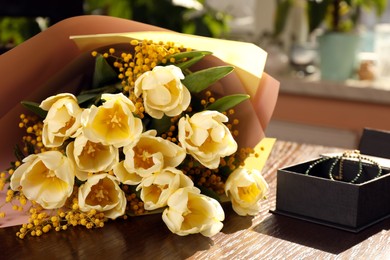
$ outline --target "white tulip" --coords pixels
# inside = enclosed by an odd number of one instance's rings
[[[58,151],[49,151],[38,154],[34,154],[30,155],[23,160],[23,164],[19,166],[11,177],[10,188],[16,191],[21,189],[26,198],[36,202],[46,209],[54,209],[62,207],[67,199],[73,192],[74,178],[74,171],[72,163]]]
[[[225,184],[225,191],[228,196],[231,200],[234,211],[238,214],[242,216],[249,215],[256,215],[260,211],[261,205],[261,200],[265,198],[265,196],[268,191],[268,185],[267,183],[259,171],[255,169],[249,170],[242,168],[238,168],[230,174]]]
[[[210,237],[218,233],[222,229],[223,225],[222,221],[223,221],[225,217],[224,212],[219,202],[212,198],[200,193],[199,189],[192,187],[188,187],[179,189],[169,197],[168,202],[168,208],[165,209],[162,216],[163,220],[171,232],[184,236],[189,234],[200,233],[205,236]]]
[[[216,111],[203,111],[195,114],[191,117],[187,116],[180,119],[178,124],[179,132],[179,140],[181,144],[186,150],[190,154],[203,165],[210,169],[214,169],[218,167],[221,159],[223,157],[231,155],[237,151],[237,144],[229,130],[223,123],[228,121],[227,117],[221,113]]]
[[[188,108],[191,99],[191,95],[187,88],[182,84],[180,80],[185,78],[180,68],[173,65],[166,66],[155,66],[152,71],[144,72],[135,82],[134,94],[138,97],[142,94],[145,110],[151,117],[158,119],[162,118],[164,114],[168,116],[176,116]]]

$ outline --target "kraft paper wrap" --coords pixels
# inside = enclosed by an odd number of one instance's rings
[[[9,166],[9,162],[14,160],[13,149],[15,144],[19,143],[22,133],[18,126],[20,113],[27,111],[19,104],[22,100],[34,101],[39,103],[48,96],[63,92],[71,92],[76,93],[80,85],[91,72],[93,61],[89,51],[99,47],[108,47],[114,44],[128,44],[132,38],[141,40],[145,39],[177,42],[180,45],[200,50],[213,51],[213,56],[207,57],[196,66],[200,68],[230,64],[236,69],[212,88],[218,95],[226,95],[236,93],[247,93],[251,96],[250,100],[242,103],[236,109],[236,117],[240,119],[241,137],[238,142],[241,147],[252,146],[262,151],[261,159],[254,162],[247,161],[252,167],[261,169],[267,157],[275,139],[264,138],[264,132],[269,122],[276,103],[280,83],[263,71],[266,58],[266,53],[260,48],[252,44],[187,35],[168,31],[162,28],[123,19],[106,16],[80,16],[63,20],[11,50],[0,56],[0,73],[1,77],[0,86],[0,134],[1,138],[0,161],[0,166],[2,170]],[[20,224],[25,222],[27,217],[20,214],[10,213],[7,218],[0,220],[0,227]],[[4,201],[4,191],[0,195],[0,200]]]

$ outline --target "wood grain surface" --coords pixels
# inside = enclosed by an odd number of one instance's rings
[[[316,157],[319,153],[341,151],[336,148],[277,141],[274,147],[263,173],[270,186],[270,192],[268,198],[263,204],[263,210],[255,217],[241,217],[234,213],[229,205],[225,205],[226,218],[224,222],[224,227],[220,233],[211,238],[207,238],[200,235],[193,235],[182,237],[170,233],[161,219],[161,215],[155,215],[131,218],[127,220],[118,220],[110,222],[102,229],[89,230],[77,227],[60,232],[51,232],[41,237],[28,237],[23,240],[18,239],[15,234],[19,227],[0,228],[0,259],[128,259],[306,259],[390,259],[390,219],[381,222],[357,234],[347,232],[282,216],[273,215],[268,211],[275,208],[276,180],[276,172],[278,168]]]

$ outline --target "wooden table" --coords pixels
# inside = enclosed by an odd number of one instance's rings
[[[226,218],[224,222],[224,227],[220,233],[211,238],[207,238],[197,234],[183,237],[170,233],[161,219],[160,215],[145,216],[110,222],[102,229],[89,230],[82,228],[71,228],[63,232],[51,232],[41,237],[28,237],[23,240],[16,238],[15,234],[19,227],[0,228],[0,259],[62,259],[193,259],[334,259],[383,259],[390,257],[390,219],[384,221],[356,234],[269,213],[269,209],[275,209],[276,179],[276,172],[278,168],[315,157],[320,153],[340,151],[340,149],[320,146],[277,141],[271,154],[263,173],[270,185],[270,192],[268,198],[263,204],[263,209],[256,217],[241,217],[234,213],[229,205],[225,206]]]

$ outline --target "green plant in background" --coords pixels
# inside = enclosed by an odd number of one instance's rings
[[[323,26],[325,31],[342,32],[347,32],[355,30],[359,24],[359,19],[363,9],[370,10],[374,10],[378,17],[386,10],[387,0],[307,0],[305,8],[306,8],[307,18],[309,33],[313,32],[314,30]],[[276,0],[277,4],[277,8],[275,16],[274,27],[274,34],[279,35],[284,30],[289,12],[293,5],[302,0]]]
[[[227,23],[229,16],[213,9],[209,6],[205,0],[197,0],[187,1],[191,6],[180,5],[179,1],[169,0],[114,0],[85,0],[86,13],[93,14],[101,14],[129,19],[162,27],[175,31],[205,36],[218,37],[225,35],[228,31]]]
[[[205,0],[188,0],[186,1],[164,0],[84,0],[84,14],[100,14],[129,19],[162,27],[179,32],[219,38],[227,34],[229,32],[227,23],[231,16],[215,10],[210,7]],[[34,18],[20,17],[21,18],[9,17],[0,17],[0,49],[7,49],[17,45],[41,31],[39,26]],[[192,6],[183,6],[183,2],[192,4]]]
[[[313,31],[321,25],[322,21],[325,21],[326,29],[330,31],[346,32],[354,30],[359,24],[359,20],[362,10],[363,9],[370,10],[374,10],[379,17],[386,10],[387,0],[328,0],[326,1],[308,1],[309,25],[309,31]]]
[[[283,32],[286,25],[286,24],[290,9],[291,9],[295,1],[293,0],[276,0],[276,9],[274,19],[273,27],[273,32],[274,36],[278,36]]]
[[[19,44],[41,31],[41,30],[37,22],[33,18],[19,17],[0,17],[0,46],[5,48],[9,46],[14,46]]]
[[[357,55],[362,36],[360,28],[360,17],[364,9],[375,12],[378,17],[386,10],[387,0],[290,0],[277,0],[277,7],[274,24],[274,35],[277,40],[279,36],[284,30],[290,13],[293,8],[299,5],[306,15],[305,33],[311,38],[315,40],[319,61],[319,69],[322,80],[328,80],[343,81],[355,75],[357,60]],[[304,46],[306,43],[298,43]],[[310,36],[319,36],[314,38]]]
[[[182,32],[185,33],[218,38],[222,38],[227,35],[228,35],[229,31],[228,22],[232,17],[229,15],[213,9],[207,5],[204,5],[204,10],[195,12],[196,11],[187,11],[183,16],[183,23]]]

